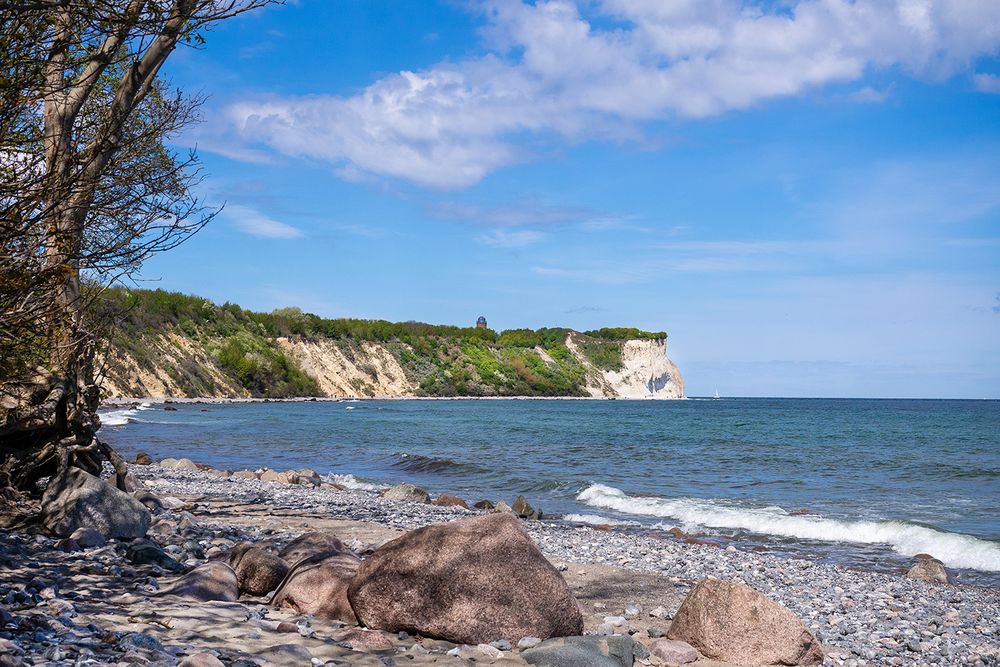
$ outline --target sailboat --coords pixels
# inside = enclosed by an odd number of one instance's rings
[[[716,389],[713,398],[714,399],[719,399],[721,398],[717,389],[716,387]]]

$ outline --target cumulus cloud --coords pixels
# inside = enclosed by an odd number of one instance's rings
[[[427,187],[452,188],[472,185],[492,171],[530,158],[539,144],[636,137],[643,123],[668,119],[697,119],[754,106],[774,98],[795,95],[827,85],[860,81],[871,69],[899,68],[917,77],[944,78],[1000,47],[1000,4],[993,0],[803,0],[775,3],[752,3],[739,0],[597,0],[486,1],[488,52],[484,57],[441,64],[419,72],[405,71],[384,77],[352,97],[321,95],[241,101],[227,108],[228,119],[246,142],[266,146],[279,153],[334,163],[344,173],[366,173],[404,179]],[[977,75],[976,85],[990,90],[996,77]]]
[[[230,204],[225,207],[223,215],[239,229],[245,233],[257,237],[277,239],[290,239],[302,237],[303,233],[298,229],[285,223],[275,220],[250,207]]]

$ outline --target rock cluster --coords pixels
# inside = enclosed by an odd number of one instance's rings
[[[830,665],[990,665],[1000,660],[1000,604],[995,591],[843,570],[805,561],[646,537],[615,529],[602,531],[555,522],[521,521],[514,512],[475,514],[457,504],[387,500],[374,492],[229,476],[195,467],[136,466],[132,471],[147,490],[136,491],[153,516],[146,539],[107,536],[95,526],[80,526],[59,539],[0,531],[0,568],[23,565],[0,576],[0,663],[249,666],[260,664],[399,664],[678,665],[711,659],[752,664],[811,664],[822,658]],[[670,601],[593,602],[593,614],[582,614],[560,572],[571,578],[580,563],[656,573],[677,595]],[[411,531],[378,547],[349,539],[352,533],[306,532],[219,523],[210,501],[238,513],[241,505],[267,506],[290,517],[339,516]],[[185,618],[202,618],[204,632],[182,637],[174,624]],[[212,623],[234,628],[225,642],[209,640]],[[119,625],[102,625],[117,614]]]

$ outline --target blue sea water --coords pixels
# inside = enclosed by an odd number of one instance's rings
[[[507,499],[522,493],[549,517],[662,535],[673,526],[704,539],[870,569],[897,571],[907,567],[915,553],[928,553],[943,560],[962,582],[1000,586],[1000,402],[987,400],[747,399],[671,401],[392,401],[227,404],[223,405],[174,404],[175,412],[152,403],[147,409],[106,411],[102,437],[128,455],[147,450],[155,459],[183,456],[221,468],[313,468],[350,485],[383,485],[406,481],[469,499]]]

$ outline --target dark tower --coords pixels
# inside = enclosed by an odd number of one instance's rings
[[[476,323],[476,328],[483,329],[488,328],[487,323],[485,316],[479,316]]]

